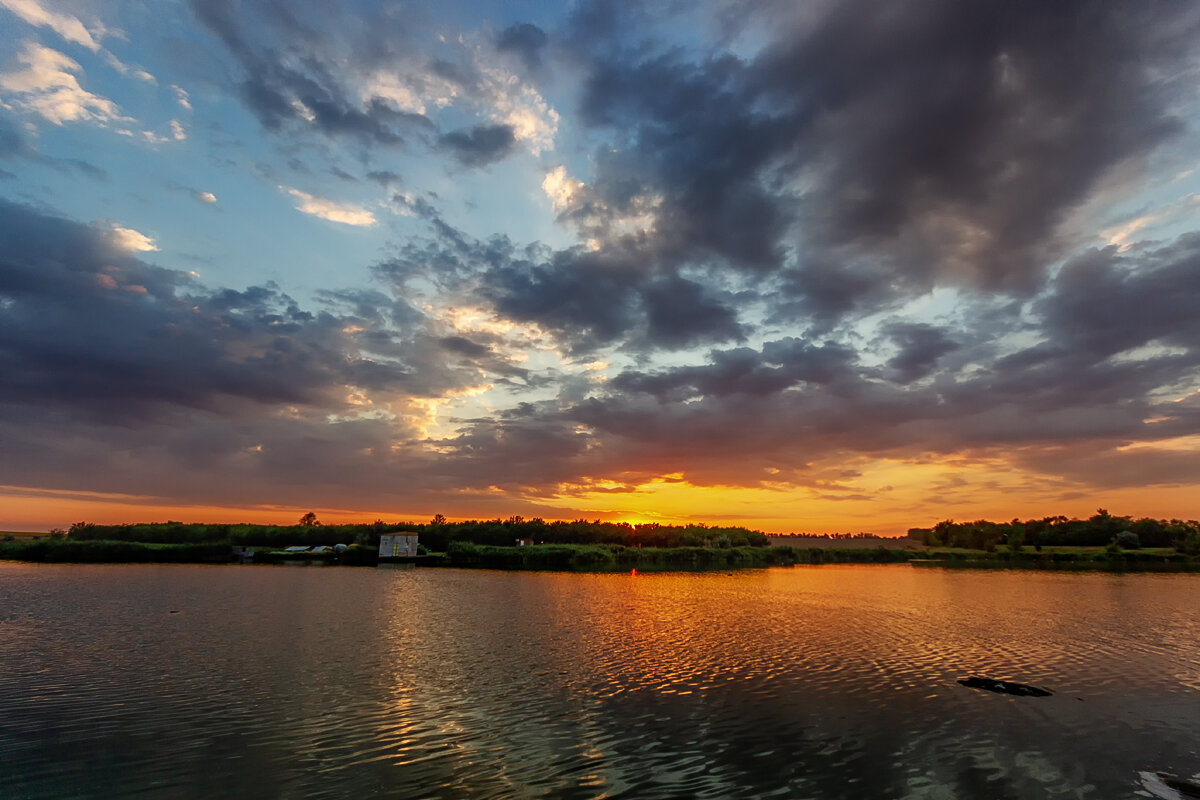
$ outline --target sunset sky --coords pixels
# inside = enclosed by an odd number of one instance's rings
[[[1098,507],[1136,516],[1200,518],[1200,4],[1021,0],[606,2],[324,2],[320,0],[0,0],[0,530],[42,530],[79,521],[293,521],[310,509],[326,522],[511,516],[737,524],[768,531],[901,531],[945,519],[1088,516]]]

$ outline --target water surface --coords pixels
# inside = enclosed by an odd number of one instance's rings
[[[354,797],[456,797],[1107,798],[1140,797],[1137,770],[1160,769],[1188,776],[1200,770],[1200,576],[946,571],[901,565],[800,567],[720,574],[563,574],[425,569],[148,565],[26,565],[0,562],[0,796],[21,798]],[[1008,697],[962,687],[955,680],[970,673],[1034,683],[1056,692],[1049,698]]]

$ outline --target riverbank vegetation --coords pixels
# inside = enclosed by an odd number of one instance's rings
[[[1014,519],[1010,522],[995,522],[984,520],[957,523],[952,520],[944,520],[929,528],[912,528],[907,535],[929,548],[947,547],[992,552],[1001,547],[1018,552],[1027,546],[1039,552],[1047,546],[1068,547],[1108,547],[1114,544],[1127,551],[1150,547],[1168,548],[1190,555],[1200,555],[1200,522],[1193,520],[1161,520],[1113,515],[1102,508],[1086,520],[1056,516],[1025,520]]]
[[[677,525],[612,523],[586,520],[548,522],[539,518],[529,520],[516,516],[503,520],[448,522],[440,514],[427,523],[411,522],[386,523],[380,520],[367,524],[343,525],[322,525],[310,511],[302,517],[300,524],[289,526],[238,524],[210,524],[171,522],[144,524],[104,525],[82,522],[72,525],[66,533],[72,539],[173,543],[221,542],[232,545],[272,547],[356,544],[378,547],[380,534],[405,531],[418,534],[421,543],[431,550],[445,551],[452,542],[469,542],[482,545],[505,546],[521,541],[542,544],[613,544],[634,547],[768,547],[769,539],[764,533],[737,526]]]
[[[731,568],[754,568],[826,563],[887,563],[907,560],[903,551],[883,550],[838,550],[800,549],[788,547],[630,547],[612,544],[574,545],[493,546],[454,541],[447,549],[448,564],[455,566],[513,569],[560,569],[600,571],[633,569],[644,570],[711,570]]]
[[[321,558],[349,565],[375,565],[380,535],[400,531],[417,533],[423,552],[443,553],[437,564],[508,569],[643,570],[748,568],[802,564],[913,562],[920,565],[993,568],[1151,570],[1200,571],[1200,522],[1139,519],[1111,515],[1102,509],[1086,521],[1057,517],[1005,523],[943,521],[928,529],[912,529],[905,546],[868,535],[776,537],[776,547],[765,533],[735,526],[631,524],[594,521],[553,522],[515,517],[483,521],[449,522],[439,515],[427,523],[374,523],[353,525],[322,525],[311,511],[291,526],[164,523],[103,525],[81,522],[39,537],[13,535],[0,537],[0,558],[43,562],[227,562],[240,559],[269,563],[305,558],[283,548],[348,545]]]

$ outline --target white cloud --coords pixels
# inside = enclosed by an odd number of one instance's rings
[[[171,132],[169,136],[159,134],[149,130],[144,130],[140,131],[141,137],[147,142],[153,145],[159,145],[174,141],[184,141],[188,138],[186,130],[178,120],[171,120],[169,126]],[[132,132],[122,130],[117,132],[124,135],[133,135]]]
[[[121,61],[111,53],[106,50],[101,52],[104,59],[108,65],[121,74],[127,76],[131,76],[149,84],[157,85],[157,79],[151,74],[142,68],[128,65]]]
[[[157,79],[143,68],[127,65],[100,45],[99,40],[111,32],[96,20],[89,27],[76,17],[49,9],[42,0],[0,0],[0,6],[5,7],[29,25],[51,29],[66,41],[80,45],[101,56],[107,64],[121,74],[152,84],[157,84]]]
[[[650,231],[655,228],[664,197],[657,194],[639,194],[629,199],[622,210],[615,210],[590,195],[586,183],[568,175],[565,166],[559,165],[547,172],[541,186],[544,192],[550,199],[556,213],[578,212],[571,219],[586,236],[584,244],[593,249],[598,249],[602,240],[613,237]]]
[[[480,64],[480,70],[485,79],[482,88],[483,98],[487,115],[493,121],[511,126],[516,140],[525,143],[532,154],[539,155],[545,151],[553,150],[560,116],[535,89],[525,84],[514,74],[502,69]]]
[[[542,189],[551,200],[555,211],[560,213],[574,207],[577,195],[584,186],[583,182],[567,175],[565,166],[559,165],[547,172],[542,184]]]
[[[0,89],[19,96],[18,105],[37,114],[57,125],[70,121],[91,120],[102,124],[112,121],[130,121],[121,115],[119,107],[109,99],[86,91],[80,85],[74,73],[82,73],[82,67],[67,55],[33,42],[26,42],[17,60],[24,68],[12,72],[0,73]]]
[[[133,229],[114,225],[110,229],[111,240],[116,247],[131,252],[146,252],[160,250],[153,239]]]
[[[81,45],[94,52],[100,51],[99,38],[103,36],[105,31],[103,27],[95,24],[91,31],[76,17],[49,10],[37,0],[0,0],[0,4],[28,24],[33,26],[50,28],[66,41]]]
[[[178,85],[172,84],[171,87],[175,95],[177,101],[180,106],[188,111],[192,110],[189,93]]]
[[[292,99],[291,104],[292,108],[304,119],[308,122],[313,122],[317,117],[310,107],[298,99]]]
[[[388,101],[400,111],[417,114],[426,114],[429,103],[441,109],[452,103],[459,91],[455,83],[433,73],[423,74],[415,69],[383,69],[369,76],[363,81],[359,91],[360,97],[364,105],[379,99]]]
[[[212,192],[202,191],[194,191],[193,194],[194,198],[203,203],[208,204],[217,204],[217,197]]]
[[[370,226],[375,224],[376,219],[373,213],[362,206],[346,203],[340,203],[317,197],[297,189],[281,186],[280,189],[287,192],[297,201],[296,208],[303,213],[318,217],[330,221],[353,226]]]
[[[365,75],[359,83],[359,96],[364,106],[381,99],[400,111],[425,115],[452,106],[467,106],[473,112],[493,123],[511,126],[517,141],[524,143],[535,156],[553,149],[560,116],[534,88],[525,83],[515,74],[500,67],[484,63],[481,48],[475,47],[473,56],[478,72],[478,83],[465,83],[445,77],[428,68],[420,68],[413,64],[389,64],[387,68]],[[461,37],[459,45],[468,45]]]

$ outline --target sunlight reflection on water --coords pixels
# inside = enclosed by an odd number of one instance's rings
[[[418,569],[400,570],[158,566],[55,566],[0,564],[0,784],[6,797],[243,796],[314,797],[666,797],[964,798],[1135,797],[1137,769],[1162,769],[1188,775],[1200,769],[1200,579],[1195,576],[943,571],[902,566],[833,566],[709,574],[595,575]],[[964,688],[955,681],[969,672],[1033,683],[1056,691],[1050,698],[1016,698]]]

